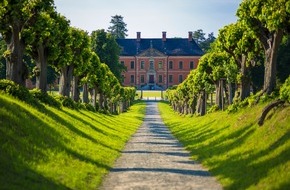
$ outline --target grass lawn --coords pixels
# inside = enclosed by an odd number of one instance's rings
[[[167,92],[163,91],[163,92],[156,90],[144,90],[142,91],[143,93],[143,98],[147,99],[146,98],[148,97],[161,98],[162,92],[163,94],[163,98],[165,97],[165,93]],[[138,97],[139,99],[141,96],[141,92],[140,90],[137,91]]]
[[[145,111],[145,104],[141,102],[133,105],[128,112],[117,116],[113,115],[107,115],[86,111],[77,111],[65,108],[61,110],[46,106],[38,109],[24,103],[4,94],[0,94],[0,189],[40,189],[44,190],[59,189],[97,189],[101,182],[103,177],[113,165],[115,160],[119,155],[125,144],[142,122]]]
[[[193,159],[199,160],[222,184],[225,189],[289,189],[290,185],[290,107],[279,108],[271,112],[262,127],[257,126],[257,120],[266,104],[260,105],[253,108],[246,108],[240,112],[235,114],[228,114],[225,112],[217,112],[201,117],[197,117],[181,116],[173,112],[169,107],[168,103],[162,102],[158,104],[164,121],[172,132],[191,153]]]

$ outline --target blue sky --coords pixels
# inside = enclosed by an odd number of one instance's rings
[[[167,32],[167,37],[187,37],[189,31],[195,31],[202,28],[205,33],[215,32],[214,33],[216,37],[218,34],[218,30],[224,26],[231,23],[236,22],[237,18],[235,15],[238,7],[242,0],[55,0],[57,11],[65,16],[71,21],[71,25],[85,30],[89,32],[99,29],[107,29],[110,25],[111,16],[118,14],[124,16],[124,21],[127,25],[128,33],[128,38],[136,38],[136,32],[141,32],[141,38],[160,38],[163,30]]]

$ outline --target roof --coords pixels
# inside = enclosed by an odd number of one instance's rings
[[[166,41],[162,41],[162,39],[147,38],[145,39],[140,39],[138,42],[137,39],[116,39],[116,40],[118,44],[121,48],[121,52],[120,56],[136,56],[145,52],[149,50],[149,49],[153,49],[157,50],[165,55],[170,56],[201,56],[203,55],[203,51],[201,49],[194,40],[189,41],[188,38],[166,38]]]

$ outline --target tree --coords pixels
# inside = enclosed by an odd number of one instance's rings
[[[69,66],[71,62],[73,57],[71,48],[72,42],[71,28],[70,27],[69,22],[64,16],[60,15],[58,15],[56,19],[56,21],[58,24],[58,31],[61,31],[60,32],[57,39],[58,39],[57,45],[58,55],[57,57],[51,65],[54,69],[60,73],[59,90],[59,94],[69,97],[70,93],[70,84],[72,75],[72,71],[67,68],[68,64]]]
[[[198,29],[198,30],[193,32],[193,38],[196,42],[201,48],[204,52],[208,52],[210,49],[211,44],[215,41],[216,37],[215,39],[213,32],[209,33],[207,39],[205,36],[206,34],[204,33],[202,29]]]
[[[73,40],[71,48],[72,50],[73,57],[72,61],[71,66],[73,66],[73,73],[72,84],[73,82],[72,89],[72,97],[74,101],[78,102],[80,98],[79,96],[80,94],[79,90],[80,80],[83,76],[84,78],[84,73],[86,70],[90,61],[91,55],[90,39],[88,33],[80,29],[74,28],[72,28],[72,36]]]
[[[257,56],[262,52],[262,48],[257,40],[243,23],[238,22],[233,24],[228,25],[223,28],[219,30],[219,35],[216,42],[217,46],[223,51],[227,52],[235,61],[240,70],[239,77],[239,82],[241,87],[240,94],[240,99],[243,100],[250,95],[251,80],[251,76],[250,72],[252,67],[251,63],[255,63]]]
[[[284,36],[282,43],[279,49],[277,63],[278,64],[277,71],[277,77],[279,80],[279,82],[284,83],[287,78],[289,77],[290,73],[290,39],[290,35]]]
[[[91,43],[92,49],[99,57],[101,62],[107,64],[110,69],[115,76],[116,76],[119,81],[121,81],[122,77],[121,76],[122,72],[125,71],[125,67],[119,62],[119,59],[120,49],[114,37],[109,33],[107,33],[103,30],[96,30],[91,33]]]
[[[4,79],[6,76],[6,72],[5,61],[5,57],[4,59],[3,55],[5,51],[5,43],[1,35],[0,36],[0,79]]]
[[[6,0],[0,2],[0,31],[6,43],[7,47],[5,54],[6,62],[6,78],[11,80],[21,85],[25,86],[25,81],[28,76],[28,71],[27,67],[23,61],[23,57],[26,45],[22,35],[23,31],[36,23],[34,22],[41,12],[53,6],[53,0],[41,1],[32,1],[28,0],[18,1]]]
[[[51,6],[51,10],[47,10],[46,12],[41,12],[37,18],[34,25],[25,30],[23,35],[27,44],[27,51],[34,60],[36,64],[33,70],[33,72],[36,78],[36,88],[40,89],[43,93],[47,93],[47,82],[48,62],[52,62],[57,58],[59,52],[57,49],[58,37],[61,32],[58,27],[57,19],[58,15]]]
[[[113,37],[123,39],[128,35],[125,33],[129,31],[126,28],[127,24],[123,21],[123,17],[120,15],[114,15],[116,16],[112,16],[110,23],[113,25],[111,27],[110,25],[107,31],[113,35],[111,36],[115,36]]]
[[[265,55],[265,62],[264,60],[265,70],[263,92],[269,94],[275,90],[276,84],[277,64],[277,60],[278,50],[281,43],[282,39],[284,33],[289,33],[290,27],[290,4],[289,0],[278,0],[280,1],[272,0],[244,0],[240,5],[237,14],[241,21],[245,23],[253,32],[254,35],[258,38],[260,42],[263,47]]]

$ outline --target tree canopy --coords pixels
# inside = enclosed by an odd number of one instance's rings
[[[108,31],[110,33],[117,39],[117,38],[122,39],[124,39],[127,35],[128,30],[127,29],[127,24],[123,21],[123,17],[120,15],[114,15],[116,16],[112,16],[110,23],[113,25],[109,26]]]
[[[125,68],[119,61],[120,48],[119,47],[112,34],[106,32],[102,29],[103,30],[97,30],[92,32],[91,35],[92,49],[99,57],[101,62],[107,64],[110,69],[115,76],[116,76],[119,81],[121,81],[121,74],[125,69]]]

